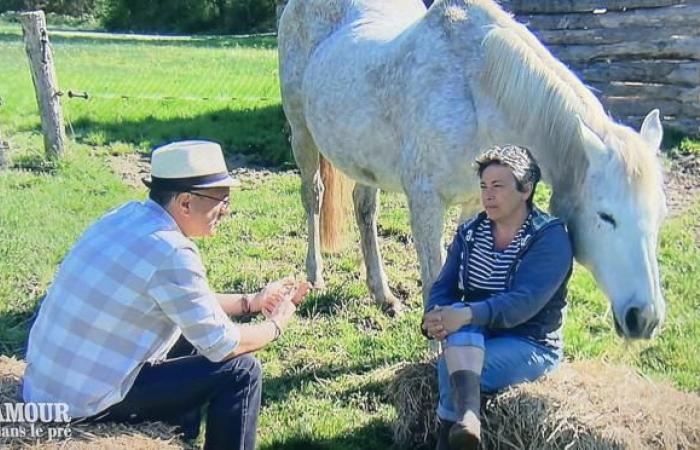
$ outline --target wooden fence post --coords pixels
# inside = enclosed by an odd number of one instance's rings
[[[0,170],[6,169],[9,165],[9,154],[8,156],[9,148],[9,144],[5,141],[4,141],[2,137],[2,133],[0,131]]]
[[[288,0],[277,0],[276,3],[276,8],[277,28],[279,28],[279,22],[284,9]]]
[[[53,57],[49,42],[45,17],[43,11],[33,11],[20,14],[20,20],[22,24],[26,49],[29,60],[37,101],[39,107],[46,154],[48,158],[60,158],[65,154],[66,138],[60,101],[60,93],[53,61]]]

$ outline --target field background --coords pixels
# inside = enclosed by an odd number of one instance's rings
[[[0,354],[22,356],[29,320],[63,256],[86,226],[109,209],[131,199],[145,198],[145,189],[123,181],[114,159],[129,163],[159,144],[179,138],[208,138],[220,142],[239,169],[245,187],[233,197],[231,216],[224,221],[216,238],[199,241],[212,286],[220,292],[250,291],[287,274],[303,275],[306,228],[299,193],[299,183],[285,132],[278,90],[276,43],[274,36],[162,38],[52,30],[51,35],[61,89],[89,93],[90,100],[63,98],[71,149],[69,156],[58,164],[45,164],[34,95],[18,24],[0,21],[0,133],[11,145],[12,169],[0,172]],[[261,449],[323,449],[388,448],[391,444],[390,426],[396,415],[386,396],[382,370],[401,361],[417,361],[426,355],[427,346],[419,331],[421,308],[419,276],[403,195],[383,193],[380,226],[381,243],[391,287],[409,306],[407,315],[390,320],[369,300],[356,230],[352,229],[351,242],[343,252],[325,258],[328,291],[312,294],[287,332],[277,343],[258,353],[266,375],[259,438]],[[654,341],[625,343],[615,336],[607,302],[587,272],[577,265],[570,287],[570,305],[565,331],[565,356],[570,360],[593,358],[630,365],[652,378],[670,381],[682,390],[700,392],[700,250],[698,246],[700,200],[690,196],[679,213],[664,225],[660,246],[661,274],[669,312],[662,334]],[[698,152],[697,142],[667,143],[669,154],[692,156]],[[454,230],[456,211],[451,211],[446,236]],[[541,191],[537,203],[546,205],[546,189]]]

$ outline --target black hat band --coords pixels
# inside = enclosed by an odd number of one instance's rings
[[[151,177],[150,188],[165,191],[186,191],[201,185],[205,185],[214,183],[225,180],[230,175],[226,172],[209,175],[184,178],[161,178],[153,176]]]

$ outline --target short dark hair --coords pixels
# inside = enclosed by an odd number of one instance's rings
[[[149,192],[149,198],[164,208],[168,206],[168,204],[180,194],[185,191],[178,191],[164,190],[156,188],[151,188]]]
[[[536,187],[541,178],[541,171],[536,161],[528,149],[514,145],[506,145],[504,146],[496,146],[488,150],[477,157],[475,161],[476,169],[477,173],[480,179],[486,168],[494,164],[501,165],[508,168],[514,175],[516,182],[517,191],[524,192],[526,184],[532,183],[532,191],[527,200],[527,207],[533,208],[533,200]]]

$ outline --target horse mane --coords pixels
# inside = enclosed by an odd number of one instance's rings
[[[581,176],[588,164],[581,146],[576,114],[615,151],[627,176],[649,187],[653,185],[660,186],[660,178],[653,174],[659,172],[659,165],[652,153],[644,149],[641,137],[626,127],[614,123],[607,115],[602,105],[589,89],[563,64],[558,60],[522,25],[510,19],[508,24],[501,20],[489,30],[482,42],[485,58],[484,70],[481,83],[490,92],[495,102],[507,115],[512,125],[521,130],[530,130],[534,133],[546,133],[556,152],[552,155],[559,169],[570,168],[574,172],[568,172]],[[548,124],[549,128],[543,129],[541,124]]]

